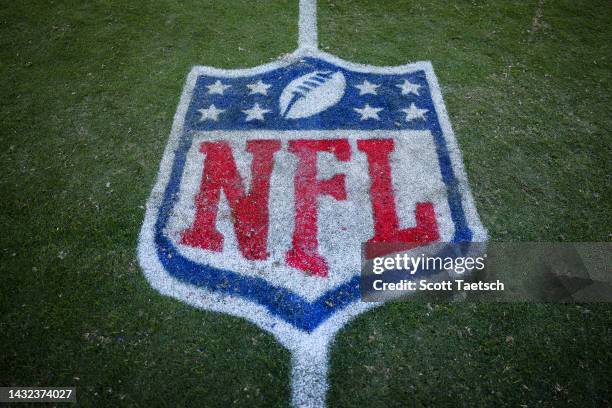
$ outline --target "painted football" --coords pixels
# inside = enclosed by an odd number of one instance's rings
[[[346,86],[346,81],[342,72],[338,71],[334,72],[330,71],[314,71],[297,78],[288,84],[281,94],[279,101],[280,112],[281,116],[287,119],[293,119],[306,118],[317,114],[335,105],[340,101],[344,94]]]

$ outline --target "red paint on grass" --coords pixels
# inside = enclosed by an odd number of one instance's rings
[[[317,199],[319,195],[327,194],[338,200],[345,200],[347,195],[345,182],[346,174],[337,174],[327,180],[317,180],[317,156],[319,152],[330,152],[340,161],[348,161],[350,157],[350,145],[346,139],[337,139],[335,140],[294,140],[289,142],[289,151],[295,154],[299,159],[294,181],[295,195],[295,226],[292,238],[292,248],[286,253],[286,263],[291,266],[317,276],[326,277],[328,273],[328,265],[324,258],[318,253],[317,226]]]
[[[281,143],[276,140],[255,140],[247,142],[247,151],[253,155],[251,170],[252,178],[250,193],[246,193],[228,142],[203,142],[199,150],[206,155],[200,189],[196,199],[196,216],[192,228],[183,232],[181,242],[187,245],[218,252],[222,251],[224,239],[215,226],[221,189],[223,190],[232,213],[234,227],[240,250],[246,259],[255,260],[263,260],[267,258],[267,239],[269,224],[269,208],[268,204],[270,184],[274,153],[280,149]]]
[[[391,244],[399,250],[406,250],[439,240],[439,234],[433,204],[429,202],[416,204],[415,214],[416,226],[400,230],[395,201],[395,195],[393,190],[389,157],[394,148],[394,141],[390,139],[373,140],[361,140],[357,142],[358,149],[367,155],[371,183],[370,192],[374,225],[374,235],[368,242],[366,254],[368,258],[375,256],[371,249],[375,248],[375,244]]]
[[[200,190],[195,199],[196,211],[194,223],[190,229],[183,231],[181,238],[182,244],[217,252],[222,252],[224,237],[215,227],[221,189],[227,198],[239,247],[244,258],[251,260],[264,260],[268,257],[267,244],[269,225],[269,201],[270,179],[274,163],[273,156],[282,147],[279,140],[252,140],[247,142],[247,151],[252,154],[251,170],[252,180],[250,191],[245,193],[243,180],[238,171],[229,143],[224,141],[201,143],[200,150],[205,156]],[[288,151],[294,154],[298,160],[294,181],[295,222],[292,237],[292,247],[285,255],[285,260],[288,265],[315,276],[326,277],[329,269],[326,260],[318,251],[318,196],[327,195],[339,200],[347,200],[346,174],[336,174],[328,180],[317,179],[317,160],[319,152],[329,152],[342,162],[350,161],[351,154],[348,139],[327,140],[291,140],[288,144]],[[394,149],[394,141],[390,139],[357,140],[357,148],[367,156],[374,232],[366,247],[366,257],[378,256],[375,244],[385,244],[388,253],[389,243],[397,251],[409,249],[437,241],[440,235],[432,202],[417,203],[415,210],[416,227],[400,229],[395,200],[389,156]]]

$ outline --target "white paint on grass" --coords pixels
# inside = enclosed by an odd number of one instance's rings
[[[316,115],[337,104],[344,94],[346,87],[346,81],[342,72],[313,71],[297,78],[289,83],[282,92],[279,101],[280,114],[287,119],[294,119],[305,118]]]
[[[355,85],[354,86],[359,89],[359,94],[360,96],[369,94],[376,95],[377,95],[377,88],[381,86],[377,84],[373,84],[366,80],[364,80],[363,83]]]
[[[369,119],[380,120],[379,113],[385,109],[381,108],[372,107],[368,104],[364,104],[366,105],[362,108],[354,108],[354,111],[358,113],[360,116],[360,120],[367,120]]]
[[[426,120],[425,115],[428,111],[427,109],[423,109],[417,108],[415,104],[411,103],[410,107],[406,109],[402,109],[403,112],[406,113],[406,121],[419,120]]]
[[[207,121],[205,120],[218,121],[219,119],[219,115],[226,111],[223,109],[219,109],[213,104],[212,104],[207,108],[203,108],[198,110],[198,111],[200,115],[200,121]]]
[[[318,49],[317,26],[317,9],[316,0],[300,0],[299,7],[299,28],[298,49],[315,51]]]

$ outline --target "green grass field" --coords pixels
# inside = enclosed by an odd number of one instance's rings
[[[269,335],[244,320],[197,310],[159,294],[148,285],[136,261],[136,239],[186,75],[194,64],[233,68],[259,65],[295,49],[297,40],[297,1],[25,1],[3,1],[0,10],[1,158],[0,201],[0,385],[78,386],[79,406],[287,406],[289,402],[289,354]],[[379,65],[395,65],[430,59],[439,78],[481,218],[495,241],[610,241],[612,237],[612,4],[608,1],[375,1],[319,0],[319,48],[351,61]],[[359,317],[339,333],[331,354],[329,406],[399,407],[416,406],[600,407],[612,405],[612,309],[609,305],[435,304],[406,302],[389,304]]]

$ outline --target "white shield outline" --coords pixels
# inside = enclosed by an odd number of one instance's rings
[[[405,74],[420,70],[424,70],[450,159],[454,175],[458,186],[466,222],[473,234],[472,242],[484,242],[488,240],[487,233],[478,216],[463,166],[458,145],[453,132],[431,62],[418,62],[402,66],[382,67],[352,63],[316,49],[301,48],[277,61],[248,69],[221,69],[203,66],[194,66],[188,75],[174,119],[170,136],[163,155],[155,185],[147,202],[145,217],[138,241],[138,259],[149,283],[163,295],[170,296],[200,309],[224,313],[246,319],[274,335],[277,340],[292,353],[293,364],[292,377],[293,403],[297,406],[323,406],[327,384],[326,378],[328,348],[336,333],[352,318],[380,304],[356,301],[334,313],[311,332],[302,331],[268,311],[265,306],[236,296],[215,293],[180,281],[167,272],[159,260],[155,245],[155,226],[159,210],[169,179],[192,94],[199,74],[231,78],[256,75],[288,66],[305,57],[313,57],[352,71],[375,74]]]

